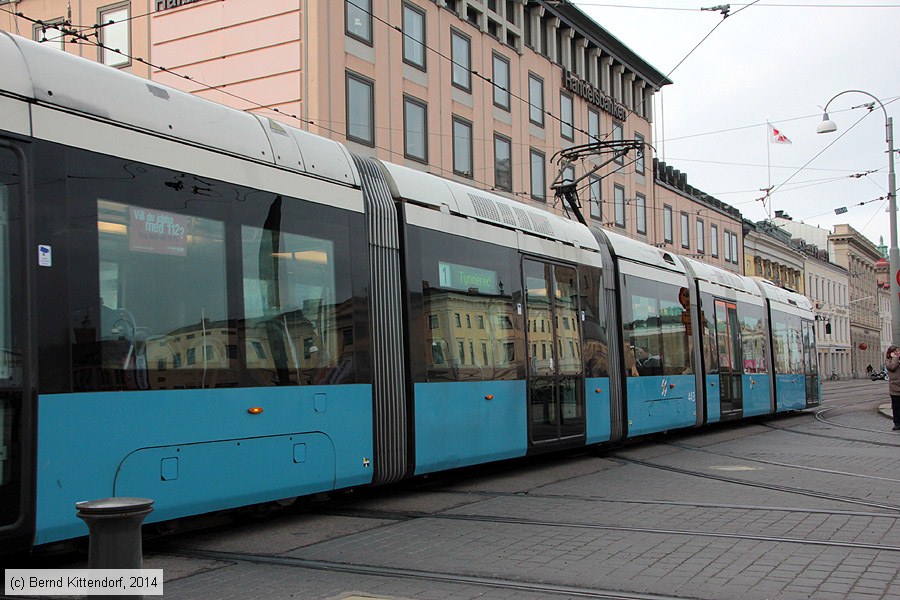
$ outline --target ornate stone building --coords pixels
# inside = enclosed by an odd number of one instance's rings
[[[882,325],[879,313],[878,287],[876,273],[877,262],[882,257],[875,245],[863,235],[848,224],[837,224],[829,238],[834,254],[833,261],[848,270],[849,284],[849,301],[852,368],[854,377],[865,376],[867,365],[879,366],[882,362],[881,345],[881,329]]]

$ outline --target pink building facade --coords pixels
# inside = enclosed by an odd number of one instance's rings
[[[589,221],[638,239],[739,272],[742,262],[741,213],[717,201],[704,201],[667,172],[655,173],[652,133],[652,98],[669,80],[573,5],[537,0],[224,0],[21,0],[0,5],[0,27],[187,91],[216,102],[259,113],[346,144],[354,151],[464,182],[560,213],[567,210],[552,188],[555,181],[574,180],[581,211]],[[559,152],[599,141],[602,152],[566,163],[559,159]],[[631,141],[631,148],[615,160],[613,152]]]

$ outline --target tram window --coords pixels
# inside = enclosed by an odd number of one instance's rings
[[[516,355],[516,314],[512,297],[506,288],[517,279],[513,270],[517,254],[514,250],[433,231],[413,229],[411,233],[411,246],[420,245],[421,251],[410,250],[410,256],[421,255],[420,261],[409,266],[418,272],[409,281],[422,281],[421,293],[423,318],[412,321],[424,324],[421,331],[412,331],[413,343],[424,338],[425,344],[417,354],[424,357],[424,375],[427,381],[445,381],[515,379],[519,368]],[[435,315],[441,324],[452,324],[456,326],[431,328],[423,315]],[[461,336],[477,329],[477,337]]]
[[[631,276],[622,276],[625,295],[623,322],[624,338],[629,345],[626,349],[626,376],[633,376],[689,374],[693,372],[693,363],[688,288],[655,282]]]
[[[773,355],[775,362],[776,374],[800,374],[804,373],[803,341],[800,323],[800,318],[772,310],[774,351]]]
[[[716,327],[714,322],[715,312],[715,302],[713,296],[707,293],[701,293],[701,305],[700,316],[702,331],[702,345],[703,349],[705,366],[707,374],[718,374],[719,371],[716,353],[717,349],[716,332]]]
[[[100,304],[98,314],[90,310],[84,312],[75,330],[76,387],[95,389],[146,389],[160,387],[210,387],[223,384],[222,373],[232,367],[225,352],[204,352],[204,345],[226,346],[234,333],[227,320],[226,306],[224,228],[221,221],[101,199],[96,202],[97,212]],[[175,372],[168,371],[164,378],[153,377],[147,370],[162,364],[167,365],[170,358]],[[100,340],[99,356],[92,344],[94,339]],[[99,361],[99,381],[92,368]],[[180,360],[182,353],[188,358],[183,366]],[[111,377],[110,370],[121,374]]]
[[[340,346],[343,338],[339,333],[337,319],[334,242],[288,232],[245,226],[242,230],[243,250],[243,285],[247,367],[263,374],[264,381],[284,385],[306,385],[320,382],[321,371],[335,366],[342,353]],[[264,348],[262,355],[253,349]]]
[[[767,338],[763,314],[763,307],[751,305],[744,303],[738,303],[738,310],[740,317],[743,363],[743,373],[748,374],[761,374],[767,372]]]
[[[13,274],[10,262],[10,202],[14,192],[18,185],[17,167],[15,157],[8,151],[0,150],[0,386],[6,387],[12,377],[18,352],[14,350],[13,333],[11,278]],[[0,407],[0,448],[5,447],[3,441],[8,434],[3,428],[4,423],[11,425],[12,421],[3,419],[4,411]],[[4,464],[2,454],[0,454],[0,465]]]
[[[585,364],[585,377],[609,377],[609,362],[608,339],[606,316],[602,303],[602,287],[601,270],[594,268],[581,268],[582,278],[581,291],[581,306],[584,311],[582,357]]]

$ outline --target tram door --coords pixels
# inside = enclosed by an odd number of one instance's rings
[[[740,328],[737,315],[737,308],[735,303],[716,299],[715,304],[717,350],[720,394],[720,407],[722,418],[735,418],[741,416],[743,408],[742,387],[742,379],[743,367]]]
[[[801,320],[801,331],[803,340],[804,362],[804,374],[807,405],[813,405],[818,403],[819,397],[818,367],[815,344],[814,325],[812,321],[806,320]]]
[[[581,349],[581,326],[578,291],[577,269],[571,267],[556,265],[530,260],[523,260],[523,270],[526,292],[526,337],[528,368],[529,425],[530,443],[535,444],[585,435],[585,427]]]

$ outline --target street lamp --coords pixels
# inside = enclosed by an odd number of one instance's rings
[[[832,97],[823,109],[823,120],[817,127],[817,133],[831,133],[837,130],[837,126],[828,116],[828,107],[837,97],[851,92],[864,94],[877,102],[884,114],[889,163],[888,180],[888,193],[890,220],[890,246],[889,250],[891,305],[891,322],[892,344],[900,344],[900,252],[898,248],[896,183],[894,167],[894,153],[892,123],[892,118],[888,115],[884,105],[877,97],[865,91],[852,89],[841,92]],[[869,103],[868,108],[871,110],[875,107]]]

